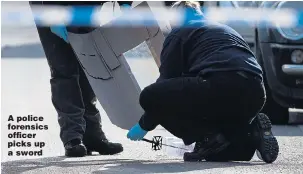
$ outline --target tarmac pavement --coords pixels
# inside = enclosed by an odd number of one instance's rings
[[[126,136],[127,132],[111,124],[102,107],[98,104],[102,117],[102,122],[105,133],[111,141],[119,142],[123,144],[124,148],[124,152],[118,155],[106,156],[95,155],[79,158],[64,158],[64,149],[59,137],[59,127],[57,121],[57,115],[51,102],[50,79],[50,74],[46,59],[42,54],[40,58],[24,58],[27,56],[20,56],[7,58],[1,57],[1,83],[1,103],[1,170],[3,174],[12,174],[23,173],[27,174],[42,173],[48,174],[59,173],[73,174],[78,173],[88,173],[101,174],[112,173],[116,174],[121,173],[125,174],[160,173],[226,173],[292,173],[303,174],[303,126],[274,126],[274,132],[278,139],[280,146],[280,154],[277,160],[272,164],[266,164],[262,162],[255,156],[251,161],[247,162],[209,163],[211,162],[189,163],[183,162],[182,157],[178,157],[170,156],[164,149],[156,152],[151,150],[151,145],[145,142],[134,142],[127,140]],[[28,150],[34,148],[22,147],[8,148],[8,141],[13,141],[8,136],[9,115],[18,116],[34,115],[44,117],[43,121],[39,123],[48,125],[49,130],[43,130],[34,132],[37,134],[35,139],[24,139],[24,141],[34,142],[45,142],[42,156],[8,156],[8,151]],[[151,59],[128,59],[131,67],[142,88],[150,83],[157,78],[157,68],[150,63]],[[17,30],[12,30],[6,29],[2,34],[2,47],[6,44],[17,44],[33,43],[37,44],[37,34],[34,29],[26,30],[30,33],[32,37],[25,36],[22,32],[18,33]],[[160,127],[153,131],[148,133],[147,138],[151,139],[154,136],[161,136],[165,137],[172,136],[166,131]],[[19,52],[19,48],[12,46],[13,52]],[[16,125],[20,125],[25,123],[12,123]],[[23,131],[30,133],[35,131]],[[40,148],[36,148],[33,150],[40,150]]]
[[[143,142],[133,142],[126,139],[127,130],[122,130],[117,127],[112,125],[100,105],[98,107],[102,114],[102,120],[105,131],[110,140],[120,142],[124,145],[125,151],[119,155],[109,156],[101,156],[97,155],[80,158],[65,158],[63,146],[59,138],[59,130],[56,113],[52,105],[49,81],[50,77],[48,66],[45,58],[28,59],[26,58],[1,58],[2,68],[2,93],[1,128],[2,134],[1,144],[2,172],[7,174],[22,173],[125,173],[226,173],[302,173],[303,169],[303,128],[299,126],[275,126],[274,131],[278,138],[280,146],[280,155],[276,162],[272,164],[265,164],[255,157],[249,162],[215,163],[209,163],[205,162],[197,163],[184,163],[181,157],[176,157],[170,156],[164,151],[153,152],[150,144]],[[44,117],[44,121],[40,124],[47,124],[50,129],[42,131],[36,131],[37,135],[35,140],[47,143],[43,149],[43,157],[28,157],[8,156],[8,118],[11,113],[13,116],[30,114]],[[148,133],[147,138],[160,135],[164,137],[171,136],[167,131],[159,128],[152,132]],[[25,150],[31,148],[9,148],[15,150]],[[132,66],[141,66],[135,64],[136,60],[133,60]]]

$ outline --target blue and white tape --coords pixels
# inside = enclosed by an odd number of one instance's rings
[[[111,25],[133,25],[131,26],[140,25],[154,25],[161,20],[164,22],[170,21],[180,25],[184,24],[185,18],[190,19],[190,17],[186,11],[170,11],[164,8],[153,8],[153,12],[144,8],[136,9],[131,9],[120,14],[120,17],[115,15],[112,11],[100,11],[100,7],[96,6],[79,6],[73,7],[51,6],[34,6],[31,11],[16,7],[2,10],[2,26],[20,25],[22,26],[30,25],[34,17],[37,25],[44,26],[56,25],[83,26],[98,26],[103,25],[114,19],[116,21]],[[242,22],[253,24],[259,23],[260,24],[266,24],[266,26],[276,26],[289,28],[294,27],[303,27],[303,11],[294,11],[287,9],[280,10],[270,9],[247,8],[243,9],[239,8],[210,8],[206,9],[203,9],[205,17],[211,20],[223,23],[236,22],[240,25],[244,24]],[[163,18],[156,20],[153,13],[160,13]]]

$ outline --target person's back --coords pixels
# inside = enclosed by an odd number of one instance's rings
[[[196,22],[186,26],[174,29],[172,31],[167,37],[168,42],[170,37],[176,37],[180,39],[183,45],[183,75],[194,75],[198,74],[205,75],[211,72],[226,71],[247,71],[259,76],[262,78],[262,70],[249,46],[242,37],[241,35],[231,28],[225,25],[204,20],[205,21]]]

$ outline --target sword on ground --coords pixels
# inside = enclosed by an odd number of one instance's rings
[[[156,146],[160,146],[161,145],[169,147],[174,148],[185,150],[189,150],[184,148],[183,148],[171,145],[161,143],[160,145],[160,142],[157,142],[143,138],[142,141],[144,141],[155,145]]]

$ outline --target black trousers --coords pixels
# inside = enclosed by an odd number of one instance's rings
[[[251,119],[255,117],[258,112],[262,109],[266,99],[264,86],[262,80],[249,74],[241,72],[241,75],[236,72],[218,72],[204,77],[183,77],[165,80],[155,83],[145,88],[142,92],[140,98],[140,103],[145,112],[159,121],[161,126],[177,137],[183,139],[184,143],[188,145],[199,140],[203,139],[206,134],[213,132],[222,132],[233,142],[240,142],[233,149],[248,145],[249,141],[239,141],[239,137],[243,137],[244,140],[249,130],[249,124]],[[249,151],[245,146],[242,150],[246,150],[253,154],[255,149]]]
[[[58,120],[60,127],[60,135],[61,139],[64,144],[69,141],[75,138],[83,138],[84,133],[87,132],[97,133],[101,126],[101,121],[100,114],[95,105],[96,101],[96,97],[72,49],[70,45],[50,31],[50,28],[42,28],[38,27],[38,32],[51,72],[51,80],[50,80],[53,105],[58,113]]]

